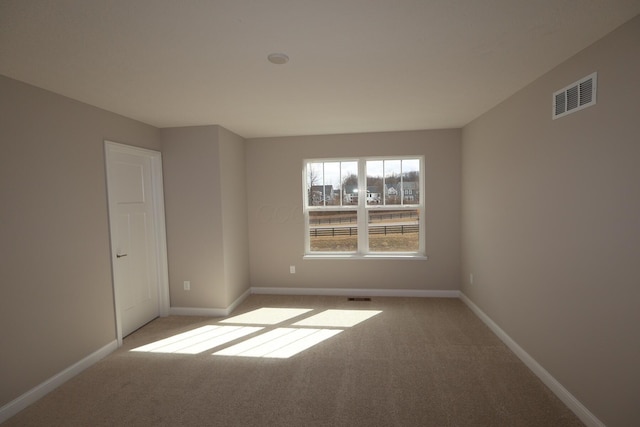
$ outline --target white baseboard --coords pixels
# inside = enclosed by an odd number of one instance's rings
[[[74,364],[10,402],[0,408],[0,424],[16,414],[58,387],[62,384],[108,355],[118,348],[118,341],[115,340]],[[250,295],[252,290],[248,289],[228,307],[224,309],[194,308],[189,308],[173,307],[168,310],[170,315],[208,316],[213,317],[226,317],[241,303]]]
[[[224,317],[228,316],[241,303],[251,294],[251,289],[248,289],[230,305],[226,308],[202,308],[180,307],[170,307],[169,311],[169,315],[190,316]]]
[[[0,408],[0,424],[35,402],[67,381],[80,373],[111,353],[118,348],[117,339],[113,341],[84,358],[57,374]]]
[[[588,427],[606,427],[603,423],[583,405],[547,371],[532,357],[523,349],[487,315],[468,298],[464,293],[460,292],[460,298],[516,355],[567,407]]]
[[[231,314],[235,308],[247,298],[251,294],[276,295],[298,295],[321,296],[349,296],[360,297],[364,296],[373,297],[420,297],[443,298],[459,298],[461,292],[457,290],[422,290],[400,289],[355,289],[333,288],[292,288],[270,287],[252,287],[235,300],[228,308],[206,308],[172,307],[169,310],[169,315],[190,316],[225,317]]]
[[[362,289],[316,288],[295,288],[253,287],[245,292],[228,307],[223,309],[171,307],[168,314],[172,315],[209,316],[216,317],[226,317],[251,294],[280,295],[309,295],[332,296],[409,297],[460,298],[522,361],[553,393],[589,427],[606,427],[603,423],[583,405],[548,372],[510,337],[462,292],[455,290],[424,290]],[[119,347],[116,339],[108,344],[47,380],[0,408],[0,424],[7,420],[16,414],[111,353]]]
[[[461,292],[457,290],[422,290],[400,289],[354,289],[332,288],[292,288],[270,287],[251,287],[251,294],[278,295],[294,295],[327,296],[382,297],[421,297],[444,298],[458,298]]]
[[[231,314],[237,307],[239,305],[248,297],[250,296],[251,292],[251,288],[249,288],[241,295],[227,308],[228,312],[227,315]]]

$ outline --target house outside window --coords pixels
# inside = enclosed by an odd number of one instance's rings
[[[424,228],[425,218],[423,194],[424,159],[418,156],[403,157],[305,160],[303,167],[305,234],[305,255],[312,257],[335,256],[348,258],[389,256],[394,257],[424,257]]]

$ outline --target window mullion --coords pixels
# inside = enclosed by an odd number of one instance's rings
[[[405,192],[404,185],[404,178],[403,173],[402,162],[401,160],[400,167],[400,205],[403,206],[404,206],[404,190]]]
[[[310,253],[310,223],[309,210],[310,184],[307,179],[308,175],[308,168],[310,167],[308,162],[305,161],[302,174],[302,182],[303,204],[304,209],[303,210],[304,219],[305,227],[305,239],[304,243],[305,247],[305,253]]]
[[[366,161],[362,160],[358,160],[358,190],[359,194],[358,199],[358,254],[364,254],[368,253],[368,231],[366,203],[367,188],[366,185]]]

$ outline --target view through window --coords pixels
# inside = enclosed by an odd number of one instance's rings
[[[424,223],[423,180],[423,159],[419,157],[377,158],[309,160],[304,163],[304,200],[305,222],[307,230],[306,254],[351,254],[420,255],[424,253],[423,243]]]

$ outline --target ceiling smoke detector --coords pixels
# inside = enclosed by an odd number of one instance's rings
[[[282,53],[273,53],[268,55],[268,59],[271,63],[275,64],[280,65],[287,63],[289,61],[289,57],[286,54]]]

